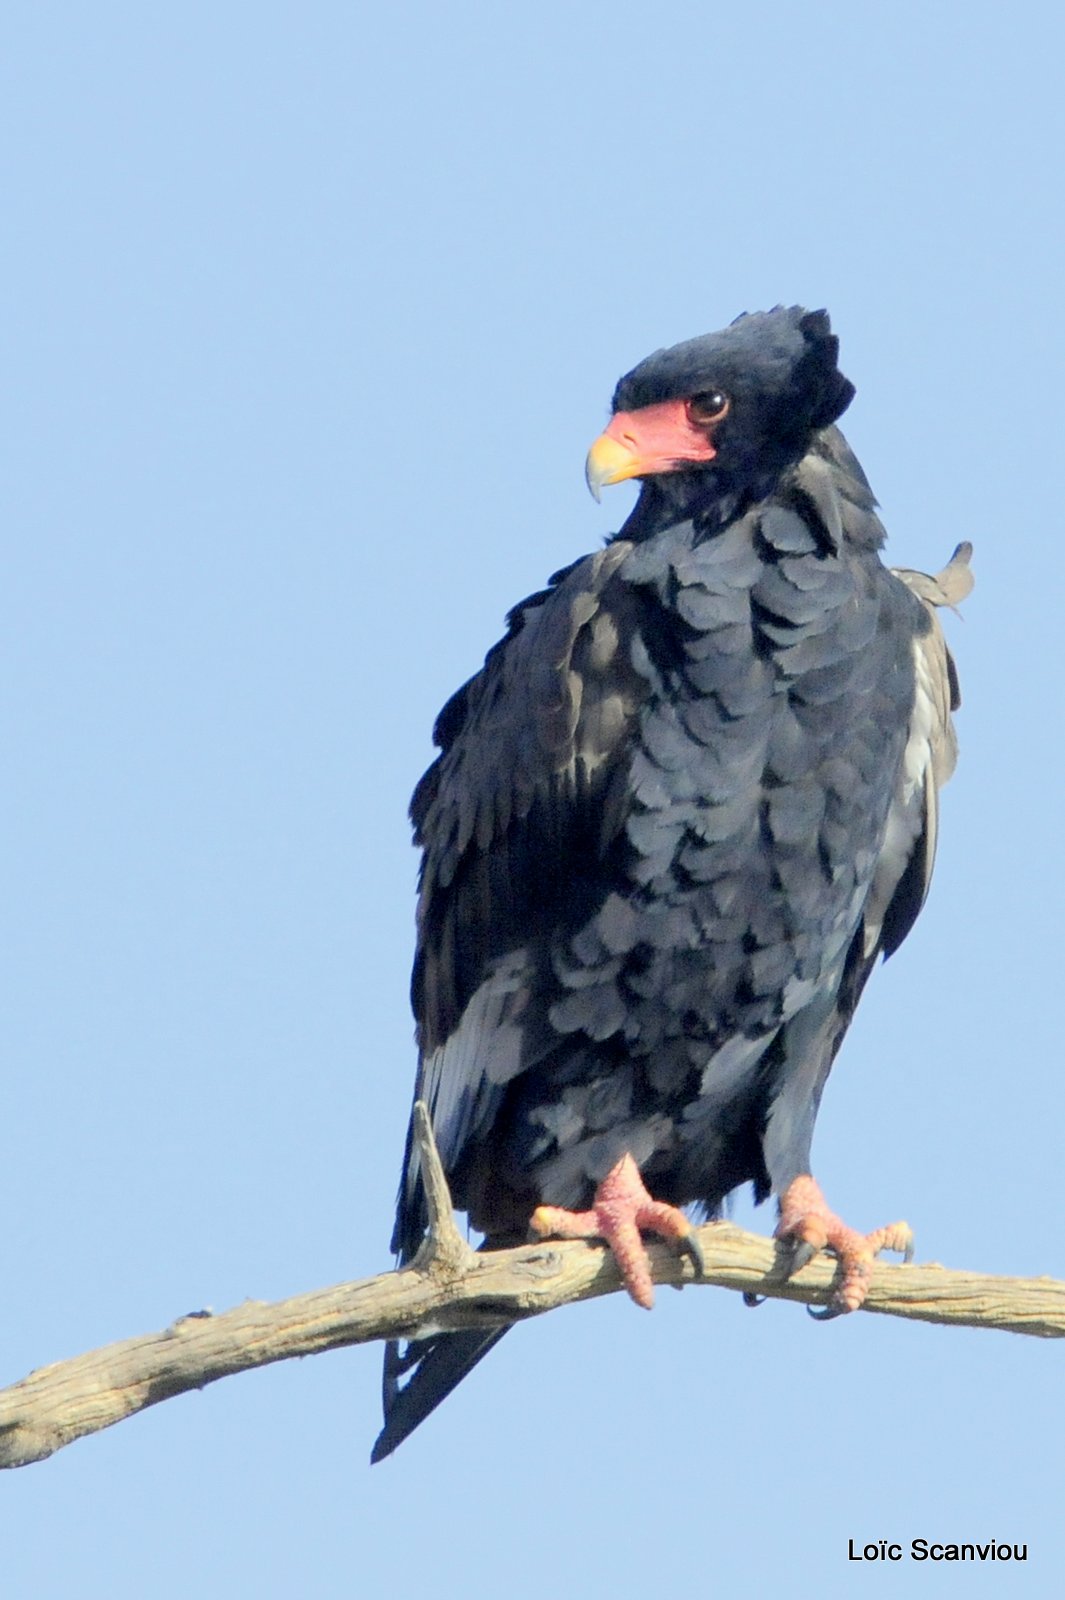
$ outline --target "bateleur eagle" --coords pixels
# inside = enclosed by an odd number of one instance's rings
[[[651,1281],[640,1231],[658,1232],[696,1250],[684,1206],[711,1218],[740,1183],[780,1203],[779,1238],[793,1268],[826,1244],[840,1259],[836,1309],[860,1305],[874,1250],[908,1245],[904,1224],[860,1236],[830,1212],[809,1172],[813,1124],[828,1073],[872,967],[905,939],[927,892],[935,848],[938,789],[954,767],[957,678],[934,611],[969,592],[967,545],[935,579],[882,566],[883,531],[866,477],[835,423],[852,398],[826,312],[781,307],[649,356],[617,384],[610,423],[587,457],[590,488],[638,477],[640,497],[620,533],[516,607],[484,666],[444,707],[434,731],[440,753],[415,790],[411,813],[422,858],[413,998],[420,1056],[415,1097],[426,1101],[454,1200],[490,1249],[540,1233],[608,1238],[634,1298],[650,1305]],[[373,1459],[388,1455],[503,1334],[500,1330],[429,1334],[385,1354],[385,1422]],[[417,1150],[409,1132],[393,1244],[403,1263],[415,1256],[428,1223]]]

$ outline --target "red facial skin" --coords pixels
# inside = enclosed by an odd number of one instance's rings
[[[711,462],[717,454],[712,435],[713,429],[727,414],[728,400],[715,415],[704,415],[699,404],[706,397],[693,397],[652,404],[634,411],[617,413],[589,451],[586,466],[586,478],[592,494],[598,499],[602,487],[628,479],[670,472],[691,464]]]
[[[629,476],[645,475],[671,470],[684,463],[705,463],[714,459],[716,451],[705,424],[696,424],[690,418],[688,400],[680,399],[651,405],[632,412],[618,412],[603,434],[632,453],[637,470]]]

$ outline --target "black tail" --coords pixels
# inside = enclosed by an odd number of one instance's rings
[[[496,1329],[443,1334],[409,1342],[401,1354],[399,1342],[391,1341],[386,1345],[383,1375],[384,1426],[372,1450],[370,1463],[376,1463],[391,1454],[403,1441],[451,1392],[466,1375],[508,1331],[508,1325]],[[404,1374],[410,1374],[402,1386],[400,1381]]]

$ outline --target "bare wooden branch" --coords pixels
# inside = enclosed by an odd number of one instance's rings
[[[515,1321],[620,1289],[620,1279],[607,1249],[577,1241],[534,1245],[480,1256],[470,1251],[468,1264],[451,1276],[413,1268],[269,1303],[250,1301],[219,1316],[202,1313],[185,1316],[161,1332],[126,1340],[40,1369],[0,1393],[0,1466],[13,1467],[40,1460],[76,1439],[106,1427],[153,1404],[237,1372],[338,1347],[413,1335],[422,1327],[457,1329]],[[893,1266],[876,1264],[864,1310],[929,1322],[1004,1330],[1051,1338],[1065,1336],[1065,1283],[1046,1278],[1019,1279],[948,1270],[936,1265]],[[720,1222],[698,1230],[707,1263],[702,1283],[815,1305],[828,1303],[836,1262],[820,1255],[790,1283],[773,1279],[777,1251],[769,1240]],[[649,1245],[655,1283],[677,1285],[695,1282],[691,1262],[673,1255],[666,1245]]]
[[[221,1315],[191,1313],[161,1332],[130,1339],[39,1369],[0,1393],[0,1467],[17,1467],[43,1459],[74,1440],[100,1430],[158,1402],[238,1372],[339,1347],[392,1338],[408,1338],[428,1329],[454,1330],[521,1320],[572,1303],[618,1291],[622,1284],[609,1250],[583,1241],[547,1242],[482,1255],[469,1249],[455,1225],[427,1117],[416,1117],[415,1129],[429,1196],[434,1236],[410,1268],[269,1303],[250,1301]],[[1065,1337],[1065,1283],[1046,1278],[1026,1279],[989,1276],[928,1265],[875,1265],[864,1310],[933,1323],[1003,1330],[1048,1338]],[[830,1299],[837,1263],[821,1254],[791,1281],[782,1281],[780,1256],[772,1241],[722,1222],[697,1230],[706,1261],[700,1282],[745,1293],[825,1306]],[[649,1254],[656,1284],[680,1286],[697,1282],[691,1262],[663,1244],[650,1243]]]

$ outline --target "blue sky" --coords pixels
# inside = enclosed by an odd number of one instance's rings
[[[497,639],[505,609],[621,523],[632,490],[587,498],[581,469],[618,375],[651,350],[778,301],[829,306],[858,395],[844,424],[881,500],[895,562],[935,570],[963,537],[974,541],[977,590],[949,631],[962,674],[961,767],[945,798],[938,880],[917,931],[871,987],[828,1089],[815,1142],[815,1167],[833,1203],[856,1225],[908,1217],[922,1259],[994,1271],[1065,1276],[1059,1181],[1064,1101],[1059,1030],[1063,756],[1056,665],[1062,630],[1061,12],[1040,4],[560,6],[121,5],[28,7],[6,23],[0,82],[4,174],[3,325],[3,1121],[0,1379],[208,1307],[290,1294],[384,1269],[414,1060],[407,996],[415,867],[405,814],[438,707]],[[1059,1592],[1062,1352],[1035,1341],[858,1318],[818,1327],[796,1309],[705,1290],[662,1295],[651,1317],[615,1298],[519,1328],[392,1462],[366,1467],[378,1420],[378,1348],[346,1352],[231,1380],[165,1405],[0,1483],[4,1589],[14,1600],[223,1593],[511,1596],[734,1592],[740,1584],[824,1596],[911,1582],[911,1568],[849,1568],[848,1538],[1027,1540],[1010,1592]],[[982,1595],[1003,1571],[923,1568],[925,1593]]]

